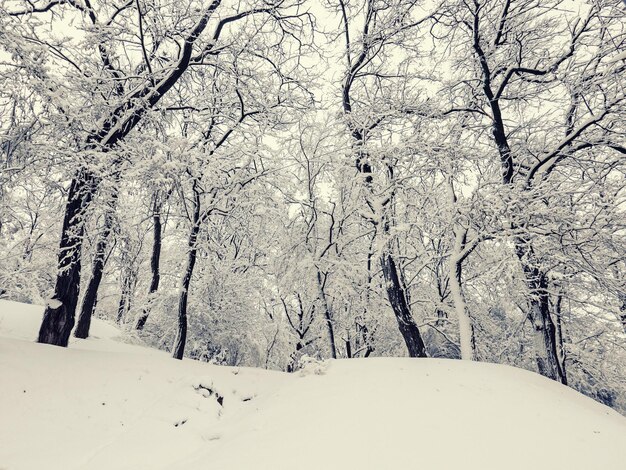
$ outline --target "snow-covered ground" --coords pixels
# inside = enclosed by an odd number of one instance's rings
[[[95,320],[92,339],[73,341],[68,349],[34,343],[43,307],[0,301],[0,469],[108,469],[228,470],[233,469],[398,469],[421,468],[452,469],[543,469],[566,470],[582,469],[623,470],[626,464],[626,419],[612,410],[572,390],[529,372],[504,366],[446,360],[383,359],[345,360],[308,364],[303,371],[291,375],[255,369],[220,367],[187,360],[178,362],[161,352],[125,343],[116,327]]]

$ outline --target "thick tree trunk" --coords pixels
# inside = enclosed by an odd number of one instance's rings
[[[328,332],[329,342],[331,353],[332,358],[335,359],[337,358],[337,351],[336,347],[332,315],[325,292],[323,283],[321,273],[318,268],[317,272],[318,294],[323,306],[326,323]]]
[[[160,258],[162,241],[161,207],[155,198],[153,217],[153,240],[151,260],[151,271],[152,275],[148,297],[148,304],[137,320],[135,327],[136,330],[142,330],[144,327],[150,312],[150,302],[158,289],[160,280]]]
[[[90,328],[92,315],[95,309],[97,301],[97,292],[102,278],[104,263],[97,260],[94,260],[92,268],[92,272],[84,295],[79,316],[74,331],[74,337],[83,339],[88,337]]]
[[[559,382],[567,384],[565,372],[562,368],[558,355],[556,345],[556,329],[554,324],[543,300],[532,300],[529,311],[529,317],[533,326],[534,339],[533,340],[536,356],[537,367],[540,374]],[[545,294],[540,294],[541,297],[545,297]]]
[[[559,359],[557,351],[557,343],[556,328],[551,316],[546,276],[540,270],[529,265],[525,254],[528,250],[520,248],[518,240],[517,251],[522,267],[530,294],[528,305],[528,316],[533,328],[533,343],[538,373],[561,383],[567,384],[565,367]]]
[[[111,210],[107,210],[104,217],[104,226],[97,243],[96,248],[96,252],[92,266],[91,276],[84,294],[80,312],[74,333],[74,337],[86,339],[89,335],[91,319],[97,303],[97,296],[99,287],[102,279],[105,262],[105,254],[109,238],[113,223],[112,207]]]
[[[418,327],[413,318],[407,300],[406,293],[400,279],[398,269],[392,256],[388,253],[384,253],[381,257],[381,263],[389,300],[393,310],[401,333],[403,337],[409,353],[409,357],[427,357],[426,349]]]
[[[391,306],[398,324],[400,332],[404,339],[410,357],[427,357],[426,349],[419,328],[412,315],[410,307],[410,303],[404,279],[402,268],[397,265],[392,253],[392,242],[388,242],[381,256],[381,264],[389,302]],[[391,223],[388,213],[383,218],[382,226],[384,235],[389,236],[391,227]],[[393,201],[394,197],[392,192],[388,204],[393,208]],[[389,168],[390,177],[393,179],[393,169]]]
[[[539,269],[529,265],[529,261],[532,256],[532,250],[525,249],[521,240],[517,240],[516,251],[524,272],[530,293],[528,317],[533,327],[533,342],[538,372],[542,375],[567,385],[566,372],[564,366],[558,358],[556,328],[551,316],[550,311],[547,277]]]
[[[82,169],[75,177],[70,185],[62,229],[58,259],[58,270],[53,297],[47,304],[38,336],[38,342],[66,347],[75,322],[75,313],[79,295],[81,267],[81,253],[84,231],[83,219],[85,210],[91,201],[96,181],[94,175]]]

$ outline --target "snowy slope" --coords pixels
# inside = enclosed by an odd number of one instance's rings
[[[407,468],[468,469],[586,469],[623,470],[626,460],[626,420],[615,412],[575,392],[532,373],[503,366],[442,360],[374,359],[311,363],[301,372],[292,375],[253,369],[220,367],[189,361],[174,361],[164,353],[115,341],[122,334],[114,327],[95,320],[94,338],[74,342],[66,349],[33,343],[43,308],[0,301],[0,469],[223,469],[403,469]]]

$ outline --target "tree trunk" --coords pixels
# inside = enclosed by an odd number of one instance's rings
[[[555,304],[555,308],[554,308],[556,319],[556,339],[558,347],[558,357],[562,372],[565,380],[564,383],[567,383],[567,379],[566,368],[565,363],[567,354],[566,353],[564,337],[563,331],[562,312],[561,308],[563,296],[559,295]]]
[[[377,231],[375,226],[375,228],[369,243],[366,268],[367,268],[367,280],[365,300],[365,304],[362,317],[357,316],[355,319],[356,335],[355,341],[356,345],[354,356],[359,352],[364,344],[365,346],[365,352],[363,357],[367,358],[374,350],[374,346],[372,344],[372,336],[366,323],[367,313],[369,309],[371,297],[373,276],[372,270],[374,255],[374,243],[377,237],[376,236]]]
[[[130,311],[131,307],[133,291],[136,285],[137,274],[132,265],[124,269],[123,272],[122,286],[120,300],[118,306],[117,323],[122,324],[126,315],[126,313]]]
[[[365,351],[362,357],[367,357],[375,350],[371,343],[371,336],[368,328],[361,317],[357,316],[355,319],[355,326],[356,332],[354,342],[355,340],[355,345],[354,352],[352,352],[352,347],[350,347],[350,357],[356,357],[361,351]]]
[[[326,322],[327,326],[331,355],[333,359],[337,359],[337,354],[333,324],[332,315],[325,292],[321,274],[320,270],[318,268],[317,273],[318,291],[319,297],[322,302]]]
[[[390,253],[384,253],[381,257],[381,263],[389,300],[393,310],[401,333],[403,337],[409,353],[409,357],[427,357],[425,346],[418,327],[413,318],[408,305],[405,291],[402,285],[399,275],[397,267],[393,258]]]
[[[461,357],[464,360],[476,360],[476,354],[474,330],[462,286],[462,268],[463,260],[460,258],[462,250],[465,244],[465,238],[466,232],[459,230],[455,230],[455,239],[453,252],[449,260],[449,284],[455,311],[457,315],[459,323],[459,330]]]
[[[187,333],[187,311],[188,293],[191,279],[195,265],[197,253],[195,246],[195,240],[198,230],[194,227],[190,241],[190,249],[188,256],[187,264],[181,287],[181,291],[179,296],[178,311],[178,329],[172,353],[172,357],[176,359],[183,359]],[[191,242],[192,237],[194,239],[193,248]]]
[[[84,211],[91,201],[96,183],[94,175],[84,170],[80,170],[72,181],[69,189],[61,236],[58,260],[58,270],[54,292],[52,299],[47,303],[38,335],[38,342],[66,347],[75,322],[75,313],[79,295],[81,267],[81,253],[84,231],[83,217]]]
[[[567,385],[566,372],[564,366],[559,359],[557,348],[556,328],[550,313],[549,295],[547,291],[547,280],[545,274],[538,269],[530,265],[526,256],[527,253],[532,255],[532,250],[520,246],[520,242],[518,239],[516,248],[517,254],[521,263],[527,285],[530,293],[528,317],[533,327],[533,342],[538,372],[542,375]]]
[[[567,385],[566,372],[559,358],[557,350],[556,328],[550,314],[549,295],[547,290],[548,284],[546,276],[538,268],[532,267],[529,263],[529,257],[532,258],[532,249],[524,248],[522,241],[517,239],[516,253],[522,265],[530,293],[528,317],[533,327],[533,342],[538,372],[542,375]]]
[[[451,256],[449,277],[450,281],[450,289],[454,304],[455,311],[459,320],[459,331],[460,339],[461,359],[466,360],[476,360],[475,343],[474,331],[462,288],[461,278],[462,268],[461,263],[456,261]]]
[[[548,311],[546,309],[546,303],[542,300],[532,300],[529,312],[529,317],[533,326],[534,339],[533,342],[535,349],[537,366],[540,374],[559,382],[567,384],[565,373],[561,366],[556,347],[556,329]],[[540,297],[545,297],[547,294],[540,294]]]
[[[142,331],[150,313],[150,303],[159,286],[160,278],[160,258],[162,242],[161,206],[158,201],[158,196],[155,196],[155,200],[153,210],[153,240],[151,260],[151,269],[152,275],[148,297],[148,304],[139,317],[136,322],[135,329]]]
[[[414,319],[411,312],[408,294],[404,280],[403,272],[401,267],[397,266],[392,253],[392,241],[388,241],[381,256],[381,264],[389,301],[397,321],[401,335],[403,336],[410,357],[427,357],[426,349],[419,328]],[[388,214],[384,214],[382,223],[384,236],[390,236],[391,220]],[[392,192],[389,198],[388,204],[392,209],[394,202],[394,193]],[[393,181],[393,168],[388,167],[390,178]]]
[[[298,332],[299,336],[299,339],[295,346],[295,350],[290,357],[290,361],[287,366],[287,372],[290,373],[294,372],[296,370],[300,356],[300,352],[304,347],[303,341],[305,336]]]
[[[120,298],[118,305],[117,317],[116,318],[116,323],[121,324],[123,320],[125,313],[127,309],[127,301],[128,277],[125,277],[122,281],[122,286]]]
[[[96,252],[92,266],[92,272],[84,295],[78,320],[74,332],[74,336],[78,338],[88,338],[92,315],[96,307],[98,290],[102,279],[105,262],[105,255],[108,239],[113,223],[113,218],[112,207],[105,212],[103,230],[99,237],[96,247]]]
[[[188,250],[189,248],[187,263],[184,275],[181,284],[178,307],[178,329],[172,352],[172,357],[176,359],[182,360],[184,354],[187,332],[187,312],[188,294],[191,280],[196,261],[197,253],[197,240],[201,225],[200,214],[201,209],[200,202],[200,195],[197,191],[196,181],[194,183],[194,203],[193,222],[188,241]]]
[[[625,335],[626,333],[626,292],[619,292],[618,296],[620,303],[620,308],[619,306],[620,312],[620,319]]]

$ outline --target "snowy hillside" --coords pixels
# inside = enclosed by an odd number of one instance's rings
[[[98,320],[93,325],[93,338],[73,342],[68,349],[33,343],[43,308],[2,301],[0,305],[0,376],[2,380],[0,407],[0,468],[8,470],[33,469],[256,469],[406,469],[410,468],[465,469],[586,469],[623,470],[626,459],[626,419],[609,408],[534,373],[499,365],[428,359],[381,359],[343,360],[308,364],[302,371],[290,375],[262,370],[221,367],[186,360],[177,362],[161,352],[119,342],[120,331]]]

